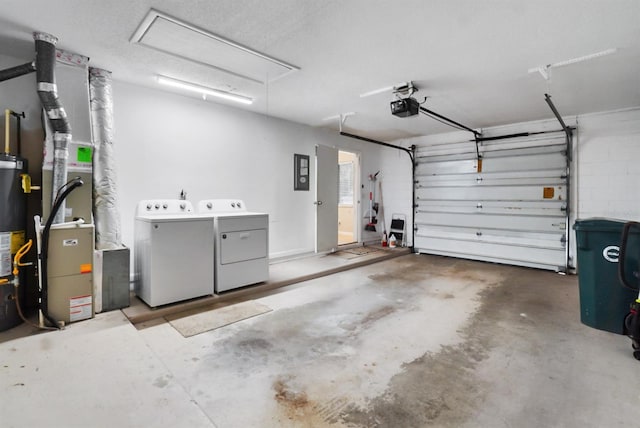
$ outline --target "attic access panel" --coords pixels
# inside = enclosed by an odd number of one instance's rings
[[[262,84],[279,79],[290,73],[297,71],[299,68],[244,46],[188,23],[155,10],[151,9],[131,38],[131,42],[140,44],[170,55],[218,70],[239,77]]]

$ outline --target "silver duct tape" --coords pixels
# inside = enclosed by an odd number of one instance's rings
[[[96,230],[96,249],[113,249],[122,248],[121,229],[119,207],[117,192],[117,178],[113,148],[113,102],[111,72],[110,71],[89,67],[89,82],[92,130],[92,135],[94,146],[93,164],[94,208],[94,218]]]
[[[58,41],[58,38],[50,34],[42,32],[34,32],[33,35],[34,40],[38,40],[47,42],[55,45]]]
[[[54,152],[54,159],[68,159],[69,155],[68,151],[65,147],[65,149],[55,149]]]
[[[56,94],[57,94],[57,85],[54,83],[42,82],[38,82],[37,87],[37,91],[44,92],[50,92]]]
[[[68,153],[66,149],[54,149],[53,170],[53,175],[51,199],[53,207],[59,191],[67,181],[67,159]],[[65,221],[66,205],[66,201],[63,201],[60,206],[58,211],[55,216],[53,222],[55,224],[62,223]]]
[[[63,119],[67,118],[67,116],[66,111],[62,108],[59,108],[55,109],[51,109],[46,111],[47,115],[49,119]]]
[[[66,133],[54,132],[53,140],[55,145],[58,146],[66,145],[71,142],[72,136],[71,134]]]
[[[89,57],[75,53],[60,49],[56,49],[56,59],[60,62],[68,65],[86,67],[88,67]]]

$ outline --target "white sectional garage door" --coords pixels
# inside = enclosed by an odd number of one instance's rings
[[[416,156],[416,233],[414,247],[416,252],[436,254],[562,271],[566,271],[567,261],[566,240],[567,230],[567,146],[564,132],[552,132],[532,136],[486,141],[479,146],[481,161],[477,160],[476,144],[472,141],[418,146]]]

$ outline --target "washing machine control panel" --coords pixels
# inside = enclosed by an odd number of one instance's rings
[[[138,203],[136,214],[139,215],[165,215],[187,213],[193,213],[193,206],[189,201],[183,200],[143,200]]]

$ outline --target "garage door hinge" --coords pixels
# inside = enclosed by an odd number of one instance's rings
[[[566,212],[567,210],[567,206],[565,205],[566,206],[562,206],[560,209],[561,211]]]
[[[560,238],[560,242],[564,245],[566,245],[567,242],[566,235],[562,235],[561,240]]]
[[[566,175],[561,175],[561,177],[559,177],[563,180],[566,180],[568,177],[568,175],[564,174]]]

